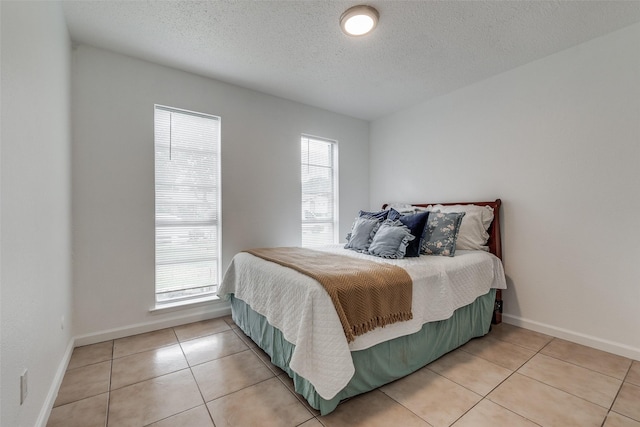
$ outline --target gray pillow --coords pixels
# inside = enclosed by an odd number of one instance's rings
[[[384,258],[388,258],[399,259],[404,257],[408,246],[409,242],[415,239],[408,227],[398,220],[385,220],[380,226],[375,235],[369,247],[369,254]]]
[[[429,215],[425,230],[425,234],[420,251],[424,254],[431,255],[454,256],[456,247],[456,242],[459,231],[460,225],[466,212],[454,213],[445,213],[438,211],[434,211]]]
[[[346,249],[351,249],[360,252],[367,252],[374,236],[380,226],[380,222],[377,218],[361,217],[357,217],[353,225],[351,231],[347,236],[347,244],[343,247]]]

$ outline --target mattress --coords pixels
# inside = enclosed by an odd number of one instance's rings
[[[355,341],[348,343],[342,330],[342,326],[329,297],[321,285],[314,280],[302,274],[243,252],[236,255],[229,266],[218,292],[219,296],[226,299],[232,295],[250,306],[253,311],[265,317],[269,324],[281,332],[285,340],[295,346],[289,362],[289,368],[298,375],[308,380],[323,399],[331,400],[349,383],[355,372],[351,351],[363,350],[396,338],[413,334],[421,330],[424,324],[450,318],[456,310],[469,304],[492,289],[506,289],[506,284],[502,264],[498,258],[486,251],[457,251],[455,257],[427,256],[397,260],[383,259],[343,249],[339,244],[317,249],[350,257],[364,258],[379,262],[388,262],[404,268],[412,278],[413,283],[412,320],[386,326],[357,337]]]

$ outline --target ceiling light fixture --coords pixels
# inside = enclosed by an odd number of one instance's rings
[[[348,35],[353,36],[361,36],[369,33],[375,28],[378,22],[379,14],[375,8],[364,5],[359,5],[350,8],[345,11],[340,18],[340,25],[343,32]]]

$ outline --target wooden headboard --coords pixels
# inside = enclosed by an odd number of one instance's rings
[[[473,202],[458,202],[436,203],[413,203],[410,205],[421,207],[425,207],[438,204],[443,205],[469,205],[471,204],[481,206],[489,206],[493,208],[494,218],[492,223],[488,231],[489,235],[488,245],[489,247],[489,251],[502,260],[501,238],[500,229],[500,215],[501,199],[496,199],[495,201]],[[384,204],[382,209],[385,209],[389,204]]]
[[[502,260],[501,238],[500,229],[500,215],[501,199],[496,199],[495,201],[485,202],[458,202],[436,203],[419,203],[411,204],[414,206],[425,207],[438,204],[445,205],[468,205],[470,204],[482,206],[489,206],[493,208],[494,215],[494,219],[488,231],[489,235],[488,245],[489,247],[489,251]],[[492,323],[497,324],[501,323],[502,311],[503,311],[502,290],[498,289],[496,292],[496,298],[493,315]],[[382,209],[385,209],[388,205],[384,204]]]

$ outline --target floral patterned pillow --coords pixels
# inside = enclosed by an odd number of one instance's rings
[[[466,212],[452,213],[445,213],[438,211],[434,211],[429,215],[421,248],[421,253],[428,255],[455,256],[456,241],[459,231],[460,225]]]

